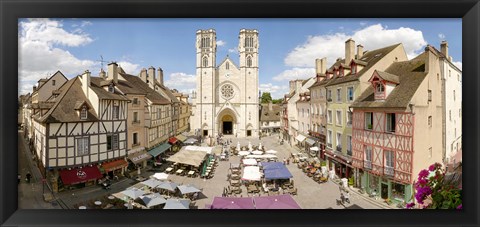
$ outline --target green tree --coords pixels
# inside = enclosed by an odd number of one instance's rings
[[[272,102],[274,104],[279,104],[283,102],[283,99],[273,99]]]
[[[261,98],[261,103],[270,103],[268,102],[272,101],[272,98],[270,93],[268,92],[263,92]]]

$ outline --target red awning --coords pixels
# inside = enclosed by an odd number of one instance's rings
[[[172,136],[169,140],[170,145],[171,144],[174,144],[178,141],[177,138],[173,137]]]
[[[97,166],[89,167],[91,166],[87,166],[82,168],[77,168],[69,170],[68,169],[62,170],[60,172],[60,176],[64,185],[69,185],[81,183],[86,182],[92,180],[98,179],[103,177],[99,170]]]
[[[117,160],[108,162],[102,164],[102,168],[107,172],[113,171],[118,169],[123,168],[128,166],[128,162],[123,159],[121,159]]]

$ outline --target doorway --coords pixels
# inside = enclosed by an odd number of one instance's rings
[[[388,197],[388,185],[383,183],[381,185],[381,198],[383,199],[387,199]]]
[[[208,130],[203,130],[203,136],[208,136]]]
[[[232,135],[233,133],[233,125],[232,121],[223,121],[222,129],[222,133],[225,135]]]

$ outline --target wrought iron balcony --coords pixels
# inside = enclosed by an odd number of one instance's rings
[[[367,169],[372,169],[372,165],[371,161],[368,160],[364,160],[364,168]]]
[[[394,168],[392,167],[385,166],[384,169],[384,175],[390,176],[394,176]]]

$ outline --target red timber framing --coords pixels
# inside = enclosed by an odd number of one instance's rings
[[[394,112],[380,111],[353,110],[352,138],[352,165],[356,168],[358,168],[375,175],[384,176],[384,164],[385,160],[384,151],[393,151],[394,155],[393,165],[394,169],[394,173],[393,180],[400,182],[410,184],[412,183],[413,151],[413,146],[414,118],[413,114],[404,112],[395,112],[395,132],[386,132],[386,114]],[[372,146],[372,166],[371,170],[364,168],[365,150],[366,146]],[[373,130],[365,129],[365,112],[373,112]]]

